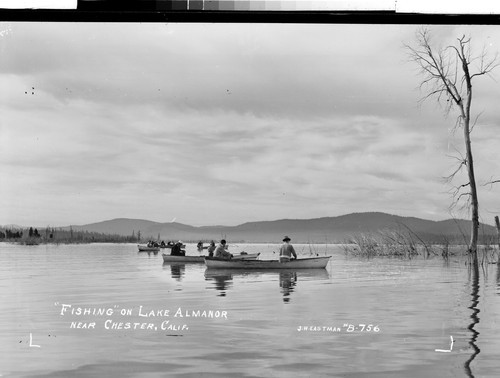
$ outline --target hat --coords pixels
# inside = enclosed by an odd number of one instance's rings
[[[184,243],[180,240],[179,239],[178,243],[182,244]]]
[[[287,236],[286,235],[283,239],[283,241],[290,241],[291,239]]]

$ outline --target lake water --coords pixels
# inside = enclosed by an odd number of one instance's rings
[[[500,371],[500,276],[496,265],[486,265],[476,277],[459,258],[453,258],[447,263],[440,258],[404,260],[384,258],[368,260],[345,256],[340,247],[320,245],[294,245],[302,257],[312,253],[333,255],[327,269],[304,271],[264,271],[250,272],[206,270],[204,264],[165,265],[160,254],[138,253],[136,245],[113,244],[25,246],[0,243],[0,377],[383,377],[497,377]],[[230,245],[230,251],[262,252],[261,258],[272,258],[279,245]],[[188,254],[196,254],[195,245],[187,245]]]

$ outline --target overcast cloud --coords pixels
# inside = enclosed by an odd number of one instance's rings
[[[0,224],[51,226],[88,223],[120,217],[140,218],[163,222],[172,220],[193,225],[234,225],[250,221],[335,216],[353,212],[374,211],[439,220],[468,213],[449,213],[451,187],[442,178],[452,172],[457,161],[449,157],[463,151],[460,129],[453,133],[455,114],[445,115],[433,100],[417,105],[421,94],[416,67],[409,63],[403,45],[413,42],[417,25],[150,24],[3,23],[0,44],[0,208]],[[491,77],[479,77],[475,85],[474,112],[483,112],[472,137],[479,184],[500,176],[500,163],[496,153],[499,145],[499,70]],[[431,26],[435,42],[444,45],[463,34],[470,34],[479,52],[484,45],[492,52],[500,51],[500,26]],[[497,187],[481,186],[479,194],[482,220],[489,223],[500,210]]]

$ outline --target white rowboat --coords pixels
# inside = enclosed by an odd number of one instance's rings
[[[326,268],[327,265],[331,256],[321,256],[323,257],[302,258],[291,260],[287,262],[281,262],[278,260],[235,260],[234,259],[229,260],[207,257],[205,259],[206,268],[227,269],[322,269]]]
[[[168,263],[173,262],[180,262],[184,263],[187,262],[200,263],[204,263],[206,256],[182,256],[174,255],[162,254],[163,258],[163,261]],[[233,256],[232,260],[256,260],[261,253],[241,253]]]

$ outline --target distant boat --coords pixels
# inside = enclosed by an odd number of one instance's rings
[[[208,268],[227,269],[322,269],[326,268],[331,256],[321,256],[323,257],[303,258],[295,259],[288,262],[281,262],[278,260],[237,260],[233,259],[229,260],[221,259],[210,257],[205,257],[205,263]]]
[[[139,252],[156,252],[160,251],[160,247],[149,247],[145,245],[137,245],[138,247]]]
[[[162,254],[164,262],[187,262],[200,263],[204,263],[207,256],[186,256],[172,255]],[[242,253],[233,255],[232,260],[255,260],[259,257],[260,253],[255,253],[251,254],[244,252],[240,252]]]

